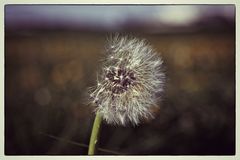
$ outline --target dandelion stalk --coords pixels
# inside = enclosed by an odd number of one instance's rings
[[[98,113],[96,113],[96,114],[92,130],[91,135],[89,146],[88,153],[88,155],[94,155],[95,153],[96,147],[98,142],[98,138],[99,136],[100,130],[102,119],[101,115]]]

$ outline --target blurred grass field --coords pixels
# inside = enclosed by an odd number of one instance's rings
[[[96,80],[96,72],[100,66],[100,60],[104,54],[104,46],[108,32],[74,32],[62,31],[48,32],[44,31],[16,32],[6,32],[5,37],[5,155],[12,155],[87,155],[87,149],[82,147],[48,137],[40,133],[50,134],[71,141],[88,144],[94,116],[92,106],[88,106],[86,94],[87,87],[94,85]],[[144,123],[136,127],[120,127],[103,124],[99,146],[126,155],[170,155],[195,155],[231,155],[235,153],[235,34],[230,32],[194,32],[190,33],[155,34],[133,33],[137,37],[147,39],[151,44],[163,57],[167,78],[165,93],[156,118],[152,121]],[[111,154],[101,151],[97,154]]]

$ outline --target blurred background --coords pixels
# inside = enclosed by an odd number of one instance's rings
[[[5,5],[5,155],[86,155],[90,135],[94,117],[93,111],[94,107],[87,105],[87,87],[95,85],[96,77],[96,71],[101,65],[100,60],[104,54],[104,48],[106,39],[109,34],[117,32],[147,39],[161,55],[164,61],[167,76],[166,89],[162,100],[159,104],[160,108],[156,118],[149,122],[144,122],[138,126],[121,127],[108,125],[104,123],[102,127],[98,153],[100,155],[231,155],[235,154],[235,5],[229,5]]]

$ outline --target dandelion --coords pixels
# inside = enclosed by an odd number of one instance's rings
[[[90,92],[91,102],[96,105],[96,115],[90,140],[88,154],[92,156],[95,152],[95,146],[96,146],[102,119],[104,119],[107,123],[112,124],[122,125],[124,126],[130,123],[134,125],[138,125],[142,119],[147,119],[154,118],[152,111],[154,107],[156,107],[159,99],[158,95],[163,91],[165,76],[162,65],[163,63],[162,59],[158,56],[156,51],[144,40],[137,39],[132,37],[115,35],[109,39],[106,49],[107,55],[104,61],[102,70],[99,77],[97,77],[97,85],[91,88]]]
[[[107,56],[104,61],[103,68],[99,77],[98,78],[97,86],[92,88],[91,93],[92,102],[97,106],[96,111],[101,115],[106,122],[110,124],[125,125],[129,123],[136,125],[140,123],[141,119],[155,118],[152,112],[152,108],[157,106],[158,99],[157,95],[163,91],[164,78],[165,76],[162,67],[163,62],[161,58],[157,56],[157,52],[144,40],[140,40],[136,38],[132,38],[127,36],[122,36],[116,35],[110,38],[106,48]]]

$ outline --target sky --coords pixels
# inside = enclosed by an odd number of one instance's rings
[[[205,17],[217,16],[221,16],[228,19],[234,19],[234,5],[5,5],[5,27],[7,28],[41,27],[51,27],[72,28],[76,28],[85,26],[90,27],[96,27],[108,30],[120,29],[123,24],[134,22],[161,24],[175,26],[183,26],[188,25],[195,22],[200,18]]]

